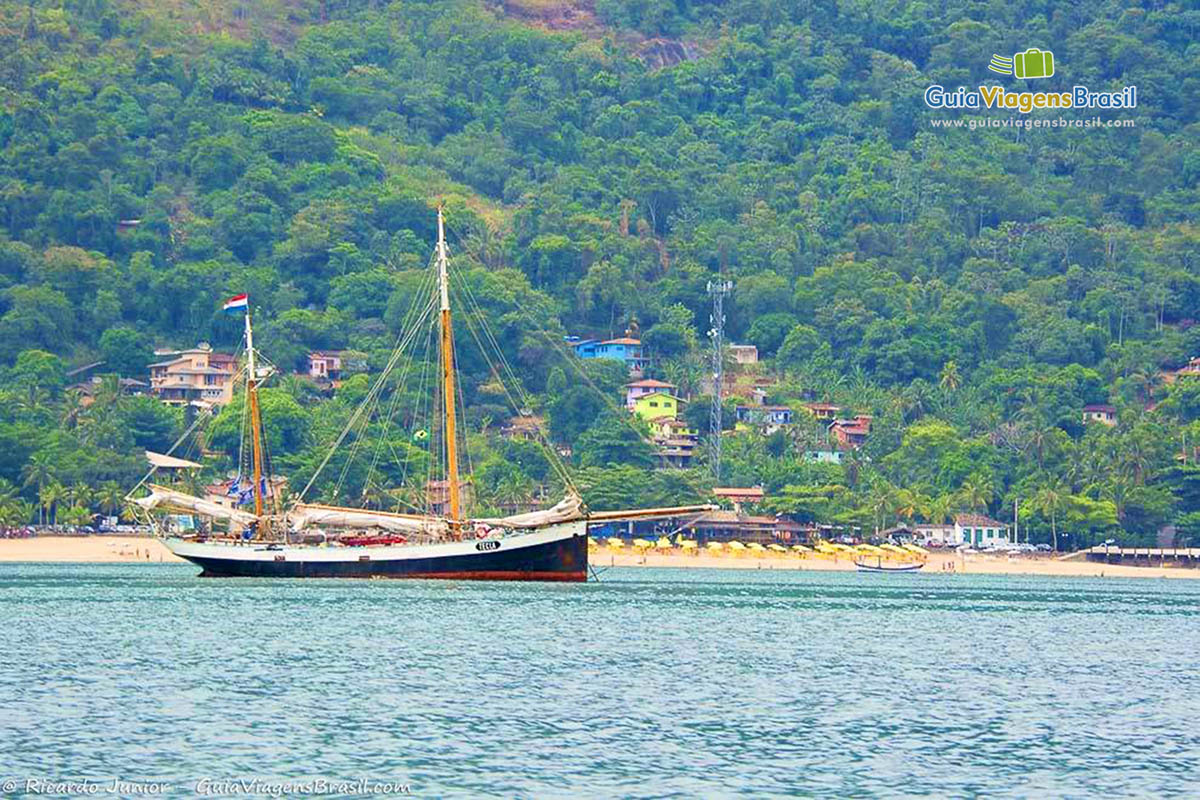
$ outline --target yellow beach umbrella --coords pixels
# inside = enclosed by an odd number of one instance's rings
[[[911,552],[901,547],[889,543],[880,546],[882,549],[894,554],[907,557],[911,555]]]
[[[728,546],[731,551],[742,551],[746,549],[746,545],[736,540],[734,540],[730,542],[729,541]]]
[[[698,549],[698,543],[693,540],[688,540],[684,539],[679,541],[679,547],[684,550],[694,550]]]
[[[781,553],[787,553],[787,548],[777,543],[773,543],[769,545],[766,548],[774,552]]]
[[[632,542],[633,547],[637,549],[647,549],[653,546],[651,542],[645,539],[641,538],[634,538]]]
[[[912,543],[904,545],[904,548],[909,551],[921,555],[928,555],[929,551],[922,547]]]
[[[812,549],[806,546],[798,544],[791,546],[791,550],[798,553],[808,553],[812,552]]]
[[[762,544],[757,542],[753,542],[748,545],[748,549],[755,552],[765,552],[766,548]]]
[[[725,547],[723,543],[714,541],[706,543],[706,547],[707,549],[714,552],[722,551]]]
[[[664,537],[658,539],[654,546],[656,549],[663,550],[669,550],[673,549],[673,546],[669,539]]]
[[[624,542],[622,539],[615,537],[610,537],[607,541],[607,546],[614,549],[622,549],[624,546]]]

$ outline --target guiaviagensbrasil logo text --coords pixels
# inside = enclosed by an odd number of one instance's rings
[[[926,106],[936,109],[979,109],[1014,110],[1025,115],[1037,109],[1118,109],[1137,108],[1137,86],[1127,86],[1116,92],[1091,91],[1087,86],[1075,85],[1068,91],[1010,91],[999,85],[987,86],[981,85],[974,89],[959,86],[955,91],[947,91],[942,85],[934,84],[926,88],[924,96]],[[1055,73],[1055,60],[1052,51],[1031,48],[1011,56],[993,55],[988,65],[989,71],[1022,79],[1039,79],[1052,77]]]

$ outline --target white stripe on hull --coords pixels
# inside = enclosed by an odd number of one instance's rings
[[[219,542],[200,542],[171,537],[163,540],[167,548],[176,555],[186,559],[213,559],[229,561],[264,562],[339,563],[359,562],[363,556],[369,556],[371,563],[477,555],[482,552],[510,551],[547,544],[586,534],[586,521],[581,520],[553,525],[533,532],[517,534],[497,539],[476,539],[428,544],[355,547],[300,545],[267,545],[259,542],[242,544]],[[497,547],[481,546],[486,543],[497,543]]]

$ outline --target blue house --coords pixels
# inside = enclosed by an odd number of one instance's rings
[[[576,336],[566,336],[565,340],[579,358],[584,359],[596,358],[596,349],[600,342],[599,340],[591,339],[582,339]]]
[[[576,355],[582,359],[602,358],[623,361],[631,370],[641,371],[649,361],[643,355],[643,348],[640,340],[628,337],[606,340],[583,339],[573,336],[567,336],[566,341],[575,351]]]

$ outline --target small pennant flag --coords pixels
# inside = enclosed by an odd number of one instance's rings
[[[231,298],[224,303],[223,310],[226,312],[231,312],[235,313],[244,310],[248,308],[248,294],[240,294]]]

